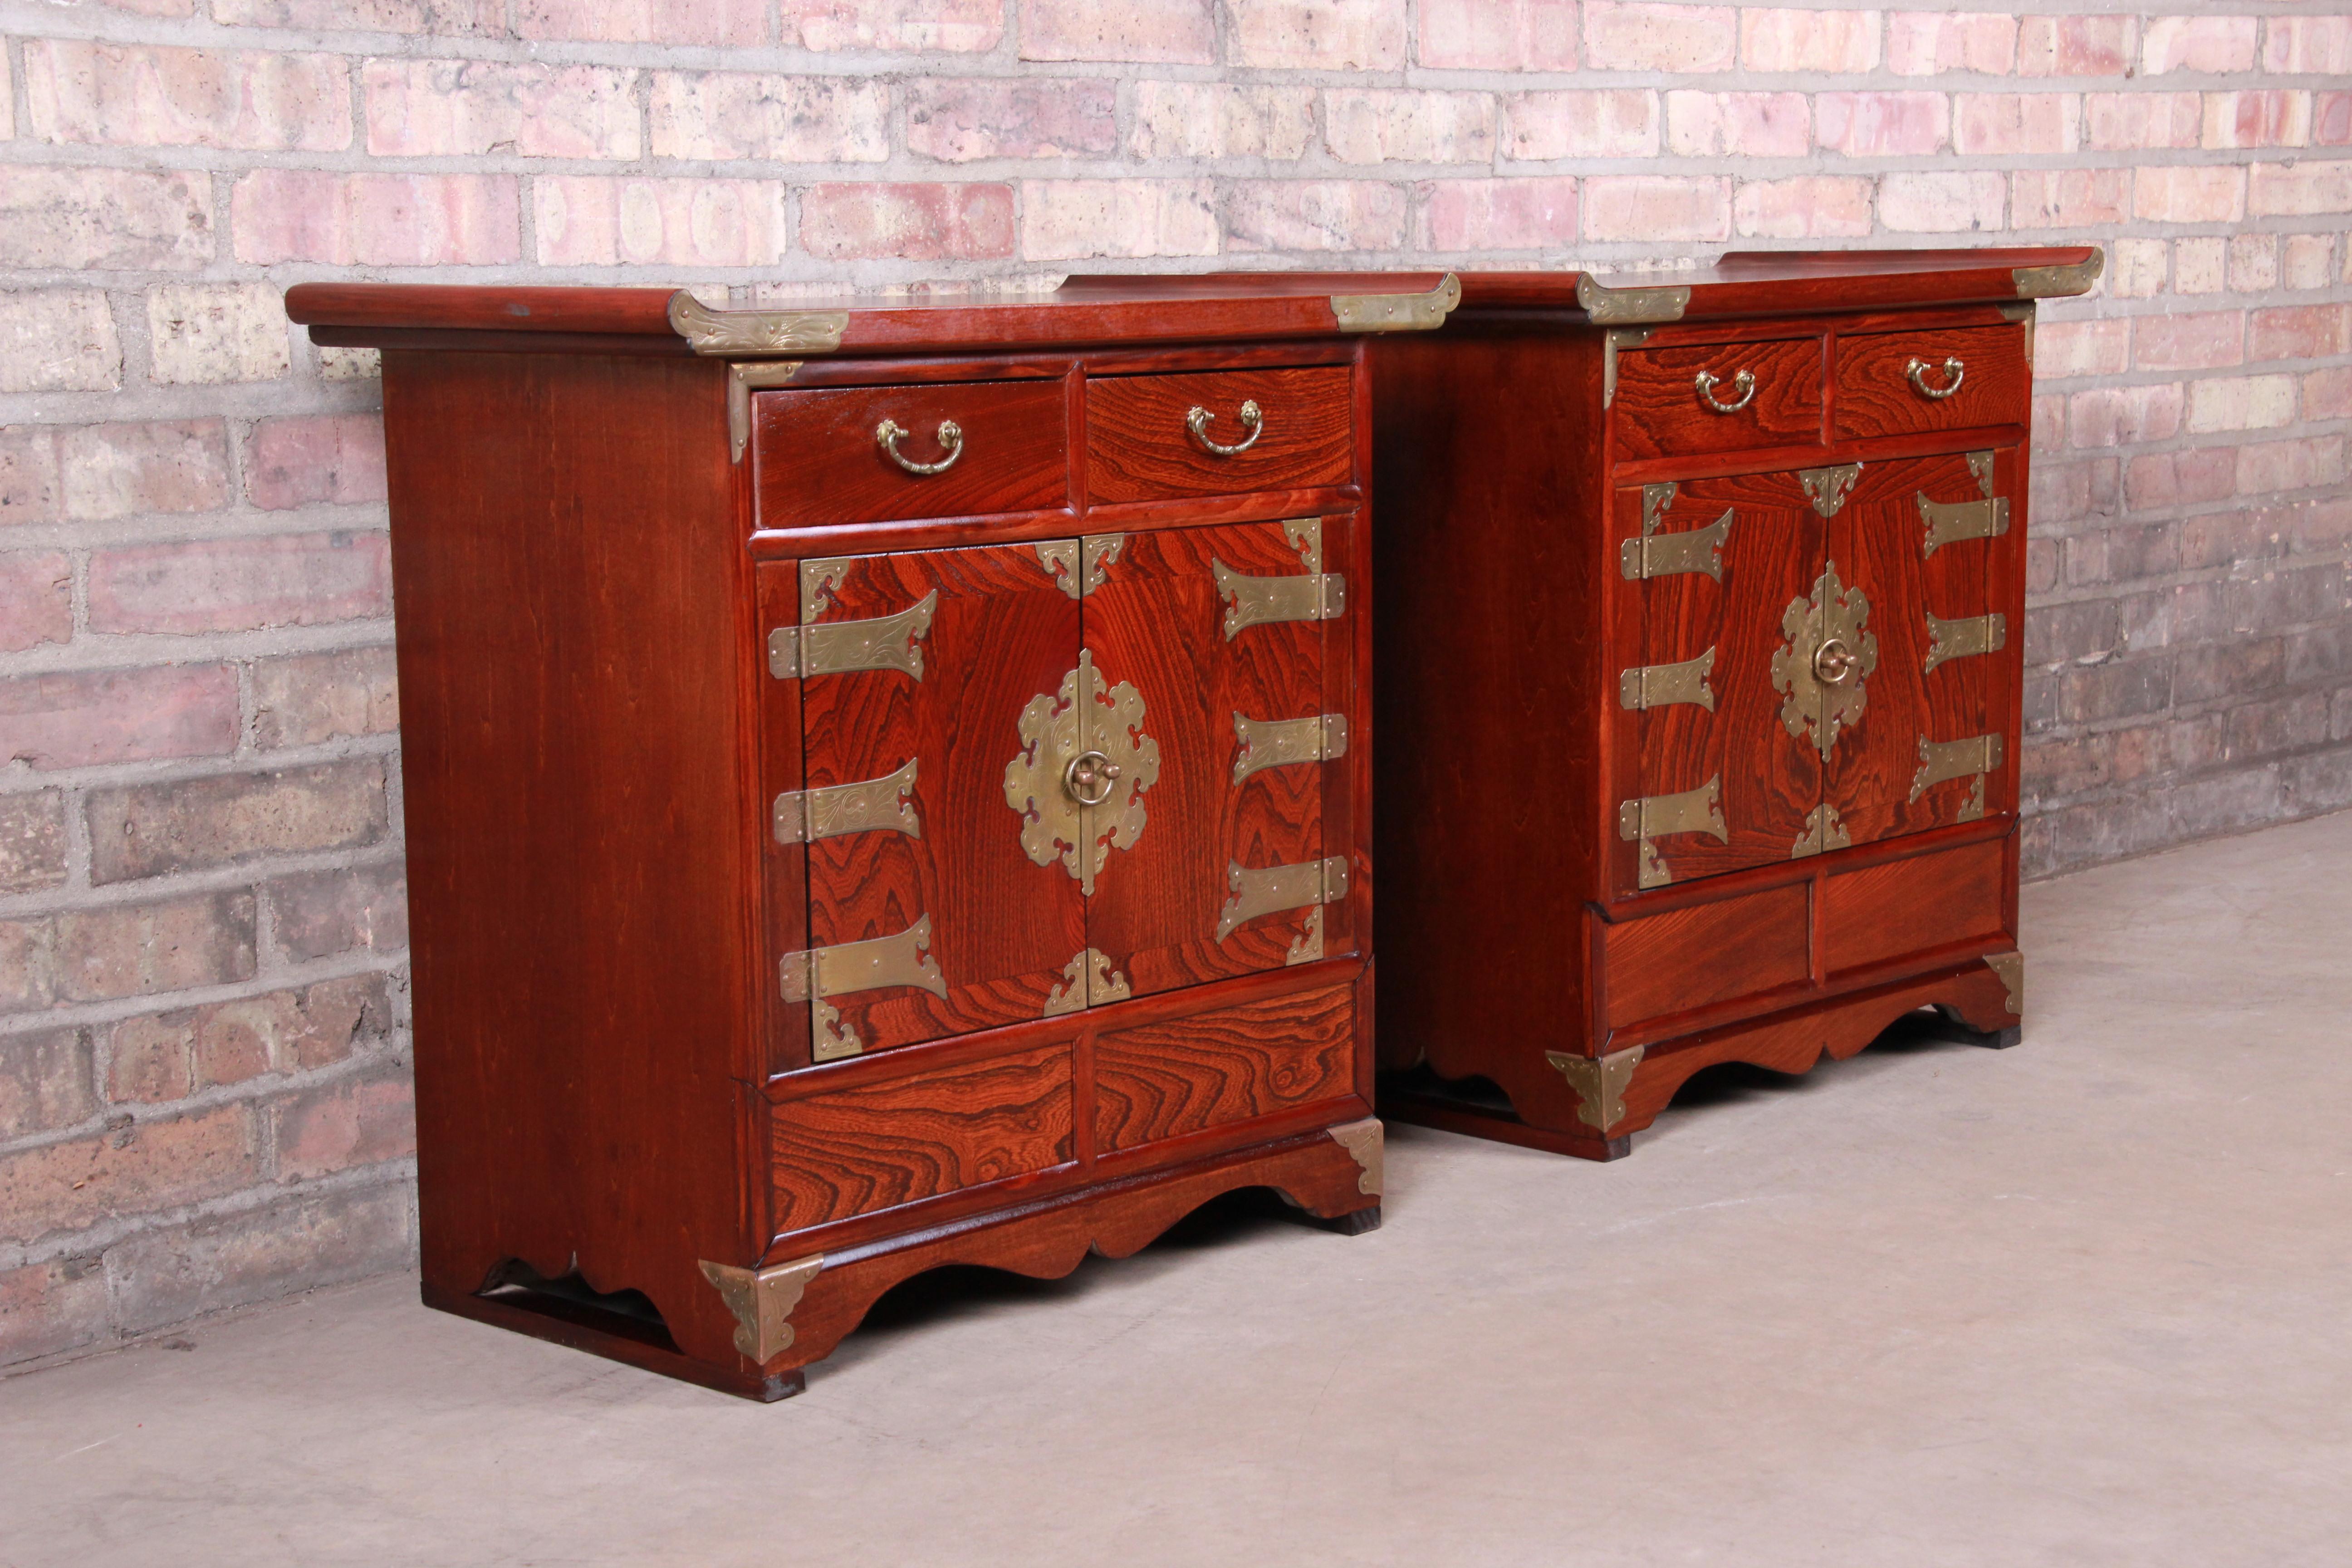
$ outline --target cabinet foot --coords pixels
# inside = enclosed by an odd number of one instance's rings
[[[2013,1025],[1980,1030],[1969,1024],[1958,1010],[1948,1005],[1938,1005],[1937,1037],[1991,1049],[2006,1049],[2018,1046],[2021,1041],[2021,1025]]]
[[[1535,1125],[1522,1119],[1507,1098],[1496,1089],[1481,1093],[1476,1083],[1452,1084],[1423,1070],[1382,1078],[1378,1089],[1379,1113],[1391,1121],[1465,1134],[1598,1162],[1619,1160],[1631,1152],[1631,1133],[1607,1139],[1587,1131],[1568,1131]]]

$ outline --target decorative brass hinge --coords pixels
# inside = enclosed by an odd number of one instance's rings
[[[781,995],[787,1004],[810,1003],[813,1008],[813,1058],[822,1062],[859,1053],[864,1046],[856,1030],[840,1028],[837,1010],[829,1005],[825,998],[871,990],[907,987],[926,990],[945,1001],[950,993],[932,951],[930,918],[927,913],[904,931],[887,936],[783,954],[779,963]]]
[[[1679,320],[1686,310],[1692,289],[1686,286],[1611,288],[1588,274],[1579,275],[1576,289],[1578,302],[1592,323],[1604,326],[1664,322]]]
[[[706,306],[683,289],[671,294],[667,311],[671,327],[688,341],[696,354],[764,357],[828,353],[837,349],[849,320],[847,311],[717,310]]]
[[[2006,1001],[2007,1009],[2011,1015],[2021,1018],[2024,979],[2021,952],[2013,952],[1986,955],[1985,962],[2001,981],[2007,993]]]
[[[1942,503],[1930,501],[1923,490],[1915,492],[1915,500],[1926,529],[1922,558],[1931,556],[1940,546],[1969,540],[2005,535],[2010,526],[2009,499],[1994,497],[1995,453],[1988,451],[1966,454],[1966,459],[1982,498],[1978,501]]]
[[[1810,729],[1812,742],[1824,760],[1829,757],[1843,729],[1859,721],[1866,702],[1865,679],[1874,671],[1878,655],[1876,637],[1865,629],[1870,605],[1863,590],[1845,588],[1832,560],[1815,584],[1809,599],[1792,599],[1784,611],[1785,646],[1772,655],[1770,668],[1774,689],[1785,696],[1781,720],[1791,736],[1804,741]]]
[[[1643,889],[1664,885],[1672,880],[1670,868],[1655,851],[1653,839],[1680,834],[1703,834],[1727,844],[1727,831],[1720,803],[1720,777],[1718,773],[1697,789],[1678,794],[1633,798],[1620,804],[1617,825],[1622,840],[1638,843],[1638,886]]]
[[[1643,710],[1679,703],[1696,704],[1712,712],[1717,705],[1708,679],[1716,659],[1716,648],[1710,647],[1697,658],[1678,663],[1629,668],[1620,673],[1620,707],[1629,710]]]
[[[1020,842],[1033,862],[1043,867],[1060,862],[1089,895],[1111,848],[1128,849],[1137,841],[1148,820],[1142,795],[1157,781],[1160,766],[1159,742],[1142,732],[1147,705],[1130,683],[1106,684],[1093,664],[1091,648],[1081,648],[1078,664],[1064,679],[1056,695],[1038,694],[1025,707],[1017,723],[1022,747],[1004,772],[1004,799],[1024,818]]]
[[[874,618],[775,628],[770,632],[767,642],[770,674],[778,679],[896,668],[920,682],[924,673],[923,642],[937,610],[939,593],[933,589],[918,604],[896,614]]]
[[[1645,1047],[1637,1046],[1596,1058],[1548,1049],[1545,1058],[1559,1070],[1579,1098],[1578,1118],[1603,1135],[1627,1116],[1623,1097],[1645,1052]]]
[[[872,780],[777,795],[772,809],[772,829],[776,843],[788,846],[866,831],[896,831],[919,838],[922,826],[910,801],[916,785],[919,758],[911,758],[894,773]]]
[[[756,363],[740,363],[729,365],[728,408],[731,462],[740,462],[747,448],[751,430],[751,390],[786,385],[801,367],[802,361],[782,361]]]
[[[1327,714],[1291,720],[1254,721],[1236,711],[1233,715],[1238,747],[1233,767],[1233,782],[1237,785],[1255,772],[1291,764],[1335,760],[1346,754],[1348,741],[1348,720],[1344,714]]]
[[[1358,1189],[1360,1194],[1377,1195],[1382,1194],[1384,1184],[1384,1125],[1376,1118],[1366,1119],[1329,1128],[1325,1131],[1355,1160],[1360,1168]]]
[[[1619,354],[1622,350],[1641,346],[1652,336],[1654,329],[1645,328],[1612,329],[1603,334],[1603,407],[1612,405],[1619,375]]]
[[[1227,606],[1222,626],[1225,638],[1232,641],[1243,628],[1258,624],[1336,619],[1344,613],[1345,585],[1341,575],[1319,574],[1265,576],[1240,574],[1213,556],[1212,566],[1218,592]]]
[[[2017,295],[2022,300],[2080,295],[2089,290],[2104,270],[2105,249],[2095,247],[2090,258],[2076,264],[2011,269]]]
[[[1034,547],[1042,565],[1069,596],[1076,600],[1097,590],[1107,581],[1108,565],[1123,552],[1125,534],[1087,535],[1082,539],[1043,542]]]
[[[1939,664],[1960,658],[1988,654],[2006,647],[2006,622],[2004,615],[1993,613],[1979,616],[1945,620],[1929,614],[1926,616],[1930,644],[1924,661],[1924,671],[1933,671]]]
[[[1040,1015],[1049,1018],[1132,996],[1129,981],[1117,973],[1109,957],[1096,950],[1087,947],[1063,971],[1064,984],[1050,988]]]
[[[700,1259],[699,1266],[739,1325],[732,1340],[739,1352],[754,1363],[763,1365],[793,1344],[794,1331],[790,1320],[809,1284],[823,1271],[824,1258],[820,1254],[764,1268],[749,1269]]]
[[[1642,536],[1620,542],[1621,574],[1629,582],[1683,573],[1701,573],[1721,582],[1723,554],[1734,520],[1734,510],[1728,508],[1716,522],[1706,527],[1666,533],[1657,532],[1658,526],[1676,498],[1677,487],[1671,482],[1647,485],[1643,489]]]
[[[2002,764],[2003,744],[2001,734],[1995,732],[1949,742],[1931,742],[1924,735],[1918,738],[1919,766],[1908,799],[1915,803],[1927,788],[1951,780],[1973,776],[1976,784],[1971,798],[1955,816],[1958,821],[1978,820],[1984,815],[1987,776]]]
[[[1221,943],[1241,924],[1271,914],[1338,902],[1347,898],[1349,882],[1349,864],[1346,856],[1334,856],[1317,860],[1258,868],[1245,868],[1236,862],[1229,863],[1228,882],[1229,898],[1221,910],[1214,939]]]
[[[1449,271],[1436,287],[1423,294],[1331,296],[1328,302],[1340,331],[1358,332],[1432,330],[1442,326],[1448,314],[1460,304],[1461,288],[1457,276]]]
[[[1824,801],[1807,816],[1805,826],[1797,838],[1791,851],[1790,859],[1801,858],[1852,846],[1849,829],[1839,820],[1835,808]]]
[[[1842,509],[1861,474],[1864,464],[1857,462],[1799,471],[1796,476],[1804,493],[1816,513],[1825,519],[1834,517]]]

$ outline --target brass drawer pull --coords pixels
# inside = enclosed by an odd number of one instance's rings
[[[937,427],[937,439],[947,455],[938,462],[925,463],[908,458],[898,450],[898,443],[910,433],[892,420],[887,418],[876,427],[876,439],[882,451],[903,470],[918,476],[934,475],[946,471],[960,458],[962,449],[962,432],[953,420],[942,420]]]
[[[1221,444],[1209,436],[1208,427],[1215,416],[1206,408],[1198,405],[1190,407],[1186,418],[1187,430],[1210,452],[1220,457],[1235,456],[1249,449],[1263,433],[1262,411],[1255,400],[1245,400],[1237,410],[1237,420],[1249,432],[1241,442],[1231,445]]]
[[[1926,376],[1932,367],[1924,360],[1915,357],[1909,360],[1906,367],[1906,374],[1914,390],[1924,398],[1937,402],[1949,397],[1960,390],[1964,378],[1964,365],[1960,359],[1955,356],[1947,358],[1941,368],[1947,382],[1941,388],[1928,386]]]
[[[1730,384],[1737,395],[1734,400],[1727,403],[1715,396],[1715,388],[1722,383],[1712,373],[1700,371],[1695,378],[1695,386],[1703,403],[1713,412],[1724,415],[1737,413],[1752,402],[1757,384],[1754,375],[1744,368],[1736,373]]]

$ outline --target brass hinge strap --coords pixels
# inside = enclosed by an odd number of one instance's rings
[[[908,928],[893,935],[785,953],[779,963],[782,999],[790,1004],[871,990],[903,987],[924,989],[945,1001],[949,990],[932,949],[930,918],[927,913]]]
[[[915,605],[887,616],[772,629],[767,639],[769,671],[774,679],[790,679],[893,668],[922,681],[924,673],[923,643],[937,610],[939,595],[935,588]]]
[[[1922,735],[1918,740],[1919,766],[1908,798],[1915,803],[1927,789],[1939,784],[1973,775],[1990,774],[2001,765],[2004,751],[2002,735],[1996,732],[1934,743]]]
[[[1680,703],[1690,703],[1713,712],[1717,704],[1708,679],[1716,660],[1716,648],[1710,647],[1696,658],[1677,663],[1629,668],[1621,672],[1619,695],[1622,708],[1637,711]]]
[[[1220,597],[1227,604],[1222,629],[1226,639],[1233,640],[1242,629],[1254,625],[1336,619],[1345,612],[1345,584],[1341,574],[1315,573],[1268,576],[1241,574],[1213,556],[1212,567]]]
[[[1683,573],[1703,574],[1721,582],[1723,554],[1734,520],[1734,510],[1728,508],[1716,522],[1706,527],[1670,532],[1644,532],[1643,536],[1621,542],[1621,574],[1626,580],[1636,581]],[[1649,509],[1645,502],[1645,526]]]
[[[1349,882],[1349,862],[1344,855],[1317,860],[1260,868],[1245,868],[1236,862],[1229,863],[1228,899],[1220,914],[1214,939],[1223,942],[1236,927],[1265,915],[1338,902],[1347,898]]]
[[[1930,501],[1922,490],[1916,493],[1916,503],[1925,529],[1923,556],[1932,556],[1939,547],[1962,542],[2006,535],[2010,527],[2010,504],[2007,497],[1948,503]]]
[[[1978,616],[1944,620],[1930,614],[1926,616],[1930,645],[1924,660],[1924,671],[1933,671],[1939,664],[1961,658],[1984,655],[2006,647],[2006,618],[1999,612]]]
[[[1238,746],[1233,768],[1233,782],[1237,785],[1256,772],[1282,766],[1335,760],[1346,754],[1349,732],[1347,717],[1342,714],[1314,715],[1292,720],[1253,720],[1236,711],[1233,716]]]
[[[916,786],[919,759],[911,758],[895,773],[873,780],[779,794],[772,808],[772,831],[778,845],[793,845],[867,831],[895,831],[919,838],[922,827],[910,800]]]

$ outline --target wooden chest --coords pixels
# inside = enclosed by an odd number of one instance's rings
[[[1616,284],[1581,274],[1463,275],[1461,305],[1442,332],[1374,343],[1382,885],[1389,963],[1381,1034],[1386,1114],[1599,1159],[1619,1155],[1696,1069],[1732,1059],[1792,1071],[1861,1049],[1901,1016],[1933,1005],[1992,1044],[2016,1041],[2022,985],[2016,936],[2017,788],[2033,300],[2088,289],[2100,254],[2081,249],[1727,256],[1713,269]]]
[[[1123,1257],[1220,1191],[1262,1185],[1345,1230],[1378,1222],[1381,1134],[1371,1116],[1368,415],[1360,331],[1435,325],[1434,276],[1395,283],[1406,298],[1334,299],[1332,280],[1074,286],[1045,299],[720,312],[657,291],[300,286],[288,304],[320,342],[383,347],[403,711],[425,1298],[430,1303],[759,1397],[784,1395],[897,1280],[949,1262],[1061,1275],[1090,1249]]]

